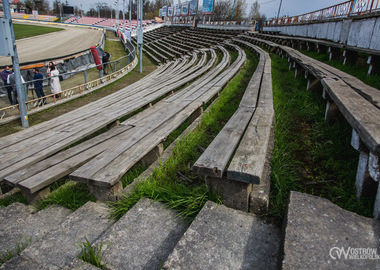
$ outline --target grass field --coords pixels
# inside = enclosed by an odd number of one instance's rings
[[[65,30],[61,28],[42,26],[31,25],[21,24],[13,24],[15,35],[16,40],[19,39],[36,36],[39,35],[50,33]]]

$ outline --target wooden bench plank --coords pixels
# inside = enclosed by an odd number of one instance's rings
[[[380,112],[372,106],[369,102],[361,97],[358,93],[354,91],[345,83],[341,80],[336,78],[324,78],[321,82],[324,87],[337,105],[340,111],[355,130],[371,152],[380,157]]]
[[[222,130],[207,148],[205,151],[193,166],[193,171],[198,174],[208,176],[221,178],[223,175],[228,163],[236,148],[254,112],[254,108],[240,107],[237,110]]]
[[[269,156],[268,150],[270,135],[272,128],[274,117],[274,111],[269,109],[257,108],[249,125],[229,166],[227,172],[227,179],[254,184],[260,184],[260,181],[264,172],[264,167],[268,154]]]

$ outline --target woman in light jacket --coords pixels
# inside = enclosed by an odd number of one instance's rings
[[[50,67],[50,74],[51,90],[52,94],[56,94],[56,98],[60,97],[61,87],[59,77],[59,72],[54,65]]]

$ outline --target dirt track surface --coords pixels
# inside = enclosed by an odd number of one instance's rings
[[[102,31],[92,29],[58,26],[60,28],[66,29],[65,30],[22,39],[16,41],[17,48],[20,64],[30,62],[43,62],[43,60],[51,58],[58,58],[88,49],[92,46],[98,44],[101,38]],[[0,56],[0,66],[8,65],[12,65],[11,57],[4,57]],[[50,27],[53,25],[46,25]]]

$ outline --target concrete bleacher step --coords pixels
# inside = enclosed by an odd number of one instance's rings
[[[0,208],[0,233],[1,235],[5,234],[3,232],[14,225],[15,223],[26,219],[32,215],[32,208],[21,203],[12,203],[14,204],[8,206],[4,208]]]
[[[83,261],[77,258],[76,259],[67,265],[63,270],[99,270],[99,268],[93,265]]]
[[[63,207],[57,206],[52,206],[37,213],[21,219],[16,222],[14,222],[2,230],[1,233],[2,237],[0,237],[0,252],[4,252],[7,250],[13,250],[18,243],[35,242],[56,226],[63,222],[63,221],[72,211]]]
[[[290,200],[286,219],[284,222],[285,230],[284,243],[284,257],[282,263],[282,269],[380,269],[379,261],[380,257],[372,259],[369,258],[365,259],[355,258],[355,254],[367,256],[356,248],[361,248],[373,251],[379,256],[380,238],[380,222],[373,219],[360,216],[352,212],[343,209],[326,199],[293,191],[290,196]]]
[[[109,243],[109,247],[105,251],[103,261],[109,269],[161,269],[162,264],[171,252],[178,241],[186,230],[188,226],[185,221],[178,217],[176,212],[167,208],[161,203],[153,201],[149,199],[143,198],[104,234],[95,244],[98,246],[103,242],[104,249]]]
[[[90,243],[93,243],[115,222],[109,219],[109,209],[106,205],[92,202],[88,202],[66,218],[60,225],[56,226],[48,232],[40,239],[29,246],[19,256],[2,265],[1,269],[59,269],[63,268],[74,260],[79,254],[81,250],[79,243],[87,238]]]
[[[253,214],[249,214],[219,205],[209,201],[205,205],[177,245],[163,266],[164,269],[269,269],[275,269],[277,261],[278,253],[280,242],[280,232],[278,228],[273,225],[266,224]]]

